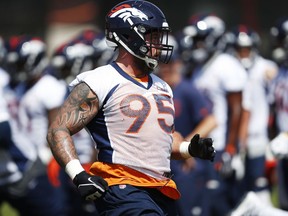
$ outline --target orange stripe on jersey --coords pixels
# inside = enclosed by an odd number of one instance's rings
[[[139,82],[148,82],[148,75],[145,76],[141,78],[134,77],[132,78]]]
[[[176,185],[174,181],[170,179],[160,180],[153,178],[135,170],[130,168],[123,165],[116,164],[112,164],[100,162],[96,162],[91,165],[90,171],[92,174],[97,175],[103,177],[107,181],[109,186],[123,184],[127,184],[135,186],[144,187],[155,188],[161,191],[166,196],[176,200],[180,198],[180,193],[177,189]]]

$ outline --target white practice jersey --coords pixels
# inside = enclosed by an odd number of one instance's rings
[[[248,83],[245,88],[243,95],[243,106],[245,109],[250,111],[250,117],[248,129],[248,141],[247,139],[248,151],[252,154],[256,156],[263,155],[266,149],[266,145],[268,142],[268,131],[269,111],[268,90],[272,80],[277,72],[277,66],[275,63],[260,56],[257,56],[252,67],[248,71]]]
[[[124,72],[115,62],[109,65],[100,67],[94,70],[82,73],[71,83],[71,88],[81,82],[85,82],[98,97],[100,109],[97,115],[87,126],[96,144],[99,151],[98,157],[99,161],[104,162],[118,164],[127,166],[150,176],[157,178],[161,178],[163,174],[170,171],[170,157],[172,149],[172,132],[174,125],[174,106],[172,98],[172,92],[169,86],[162,80],[153,74],[149,75],[148,85],[146,86],[135,80]]]
[[[227,93],[232,92],[238,92],[243,90],[247,80],[247,76],[246,72],[237,60],[237,59],[225,53],[221,53],[214,56],[201,69],[196,71],[193,75],[192,80],[196,87],[202,92],[206,95],[211,102],[213,107],[212,111],[215,116],[217,120],[217,126],[209,135],[214,141],[214,145],[216,150],[223,150],[226,144],[227,120],[228,107],[226,97]]]
[[[48,128],[48,118],[47,111],[61,106],[62,105],[67,94],[67,86],[64,81],[59,81],[54,77],[50,75],[44,75],[41,79],[28,90],[21,99],[19,109],[19,119],[22,129],[27,136],[30,140],[31,144],[39,150],[47,148],[47,143],[46,139]]]
[[[7,121],[9,118],[9,112],[7,107],[7,103],[4,96],[4,91],[8,84],[10,79],[9,76],[6,71],[4,71],[1,67],[0,69],[0,122],[5,121]]]
[[[15,153],[16,148],[14,147],[16,146],[11,143],[9,143],[9,148],[0,148],[0,185],[2,186],[10,184],[15,182],[22,178],[22,175],[17,165],[13,159],[15,159],[13,153]],[[11,125],[12,120],[11,118],[8,107],[8,98],[7,100],[8,88],[10,78],[7,72],[0,68],[0,123],[5,121],[9,122],[10,127]],[[7,134],[6,130],[4,131],[0,131],[1,137],[5,136],[9,136],[9,134]],[[7,139],[9,138],[13,139],[11,134],[11,137],[7,137]]]
[[[36,160],[37,156],[37,153],[34,147],[32,146],[30,141],[28,137],[23,131],[21,127],[19,119],[20,119],[19,115],[19,105],[21,97],[22,96],[17,94],[19,93],[18,91],[14,89],[8,88],[5,92],[5,98],[7,102],[10,118],[9,117],[9,122],[11,127],[12,135],[12,139],[14,143],[15,146],[13,147],[11,151],[11,156],[16,155],[16,159],[15,159],[17,163],[22,165],[22,161],[28,161],[28,160],[32,161]],[[26,167],[21,167],[23,171]],[[23,164],[23,166],[25,166],[25,164]],[[18,93],[16,94],[17,91]]]

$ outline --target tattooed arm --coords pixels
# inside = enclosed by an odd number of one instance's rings
[[[96,94],[88,87],[86,83],[80,83],[74,88],[60,109],[55,118],[52,122],[48,130],[47,139],[53,154],[58,163],[63,167],[70,161],[74,159],[78,159],[72,138],[72,135],[83,129],[88,122],[97,114],[99,107],[98,99]]]
[[[101,176],[93,176],[87,173],[81,165],[77,155],[73,141],[71,136],[82,129],[98,112],[99,106],[98,98],[85,83],[79,83],[72,91],[60,109],[55,118],[52,122],[48,130],[47,139],[53,154],[58,163],[62,166],[73,181],[77,188],[82,198],[86,200],[94,200],[102,196],[108,190],[108,184]]]

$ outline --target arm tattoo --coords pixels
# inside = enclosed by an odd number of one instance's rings
[[[94,118],[98,111],[99,105],[98,98],[85,83],[81,83],[72,90],[69,96],[64,103],[57,114],[48,131],[47,139],[54,156],[59,163],[64,166],[68,162],[72,159],[77,158],[77,156],[73,142],[72,138],[71,136],[76,133],[82,129]]]
[[[98,99],[96,95],[92,94],[90,89],[86,84],[82,83],[77,86],[71,93],[68,98],[61,110],[63,114],[58,121],[62,122],[66,122],[66,124],[69,124],[71,132],[74,133],[80,129],[81,129],[94,117],[98,108],[98,106],[96,109],[95,105],[99,106],[98,105]]]

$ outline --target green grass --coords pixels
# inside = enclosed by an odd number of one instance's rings
[[[275,185],[272,189],[271,194],[271,198],[273,206],[277,207],[278,208],[279,207],[278,192],[278,187],[276,186]]]
[[[4,203],[0,205],[0,216],[19,216],[18,212],[14,209],[7,203]]]

